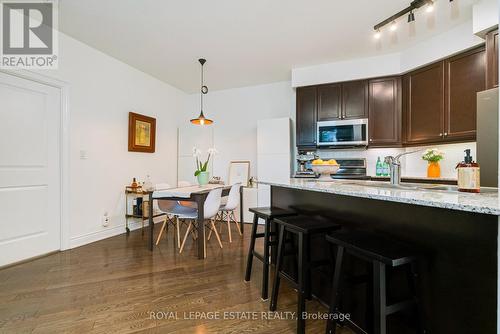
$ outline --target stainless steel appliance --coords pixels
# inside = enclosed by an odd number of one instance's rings
[[[332,175],[332,179],[370,179],[367,173],[366,159],[362,158],[351,158],[349,159],[335,159],[340,166],[340,167],[336,174]]]
[[[479,92],[477,95],[477,133],[476,137],[477,143],[477,161],[480,165],[480,181],[481,187],[498,187],[498,176],[499,170],[498,166],[499,152],[499,92],[497,87],[486,91]]]
[[[318,176],[312,171],[311,166],[311,164],[313,160],[317,158],[317,157],[314,152],[302,152],[304,153],[299,153],[297,157],[298,169],[293,177],[298,178],[315,178]]]
[[[356,119],[352,120],[326,121],[321,121],[317,123],[317,134],[318,146],[341,147],[364,146],[368,146],[368,119]]]

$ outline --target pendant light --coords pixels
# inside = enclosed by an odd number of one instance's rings
[[[208,87],[204,85],[204,71],[203,67],[206,62],[206,60],[204,59],[200,59],[198,60],[201,65],[201,83],[200,98],[201,110],[200,114],[198,118],[192,119],[189,121],[193,124],[198,125],[209,125],[213,123],[213,120],[206,118],[205,117],[203,111],[203,95],[207,94],[208,92]]]

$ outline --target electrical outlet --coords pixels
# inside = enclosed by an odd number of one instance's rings
[[[106,211],[102,217],[102,225],[103,227],[107,227],[109,225],[110,219],[110,218],[107,212]]]

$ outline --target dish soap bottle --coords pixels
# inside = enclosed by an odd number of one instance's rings
[[[463,192],[480,193],[480,167],[478,163],[474,162],[472,157],[470,154],[470,149],[466,149],[465,152],[466,154],[463,161],[458,164],[456,168],[458,172],[458,190]]]
[[[380,159],[380,157],[377,158],[376,167],[376,176],[382,176],[383,174],[383,165]]]

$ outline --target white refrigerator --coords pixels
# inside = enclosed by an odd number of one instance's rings
[[[288,181],[291,176],[292,163],[291,158],[291,122],[289,118],[280,118],[276,119],[268,119],[258,121],[257,130],[257,177],[258,181],[266,181],[279,183]],[[259,207],[270,206],[270,187],[266,185],[258,185],[258,203]]]

